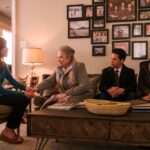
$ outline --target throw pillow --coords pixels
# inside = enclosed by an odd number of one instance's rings
[[[96,94],[97,95],[99,93],[99,89],[98,91],[100,77],[98,76],[94,77],[89,78],[92,88],[94,92],[94,98]]]

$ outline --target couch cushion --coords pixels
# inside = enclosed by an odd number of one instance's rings
[[[0,105],[0,115],[3,115],[8,114],[12,111],[12,107],[4,105]]]
[[[94,92],[94,96],[98,94],[99,92],[98,88],[99,86],[99,81],[100,77],[98,76],[94,76],[96,77],[90,77],[89,79],[92,86],[92,88]]]

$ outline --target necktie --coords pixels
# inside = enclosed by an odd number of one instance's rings
[[[115,80],[114,84],[115,86],[119,86],[119,74],[118,76],[119,71],[116,69],[114,72],[115,76]]]

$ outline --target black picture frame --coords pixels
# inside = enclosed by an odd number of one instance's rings
[[[82,20],[78,19],[80,20],[68,20],[68,38],[89,38],[90,36],[90,20],[88,19],[80,19]]]
[[[139,10],[138,16],[138,20],[150,20],[150,9],[147,9],[143,10]]]
[[[93,18],[92,21],[92,29],[103,28],[105,28],[105,19],[99,18]]]
[[[148,57],[148,41],[132,41],[132,59],[147,59]]]
[[[103,4],[99,4],[101,5],[95,5],[94,8],[94,14],[95,18],[105,18],[105,5]]]
[[[144,26],[144,35],[145,37],[149,37],[150,35],[150,23],[145,23]]]
[[[84,12],[83,14],[84,10],[84,6],[81,4],[77,5],[67,5],[67,19],[80,19],[84,17]]]
[[[150,1],[148,0],[138,0],[139,4],[138,4],[140,9],[143,8],[150,8]]]
[[[136,14],[137,6],[137,0],[120,0],[122,1],[118,0],[107,0],[107,22],[120,22],[133,21],[137,20],[137,12]]]
[[[92,4],[100,4],[105,2],[105,0],[92,0]]]
[[[132,37],[142,37],[143,35],[143,23],[133,23],[132,26]]]
[[[93,46],[92,49],[92,56],[105,56],[106,54],[106,47],[104,46]]]
[[[130,41],[128,40],[124,41],[112,41],[112,49],[117,48],[121,48],[125,51],[127,56],[131,55],[130,54]]]
[[[112,39],[114,40],[118,39],[116,40],[123,39],[129,39],[130,37],[130,24],[114,24],[116,25],[112,25]]]
[[[90,5],[86,5],[85,7],[84,5],[85,14],[85,18],[93,18],[94,16],[94,6]]]
[[[92,30],[91,33],[91,44],[108,44],[109,42],[109,30],[107,29],[101,29],[97,30]]]

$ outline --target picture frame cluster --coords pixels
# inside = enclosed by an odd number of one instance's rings
[[[112,35],[112,48],[120,48],[124,49],[127,55],[128,56],[132,55],[132,59],[148,59],[148,41],[144,39],[139,41],[135,40],[136,38],[143,37],[150,37],[150,0],[95,0],[91,0],[92,4],[90,5],[77,4],[75,5],[67,5],[68,32],[68,38],[72,39],[79,38],[91,38],[92,50],[92,56],[106,56],[106,45],[109,44],[109,39],[110,39],[109,35]],[[108,23],[111,23],[111,29],[106,27]],[[109,33],[111,30],[112,34]],[[145,20],[144,22],[143,24],[143,20]]]

